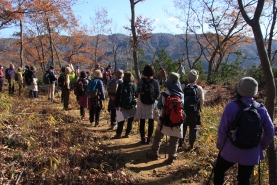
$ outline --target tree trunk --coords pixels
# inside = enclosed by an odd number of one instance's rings
[[[256,45],[258,50],[258,52],[261,62],[261,64],[266,83],[266,100],[265,105],[272,120],[274,120],[274,106],[276,94],[276,90],[274,78],[269,58],[268,57],[264,43],[263,37],[260,26],[259,24],[255,24],[252,28],[254,33]],[[276,150],[274,142],[274,138],[267,151],[269,170],[269,180],[270,184],[275,185],[277,184],[277,171]]]
[[[20,45],[20,63],[21,69],[23,66],[23,62],[24,64],[23,59],[24,61],[23,56],[23,28],[22,19],[20,19],[20,36],[21,40]]]
[[[48,31],[50,44],[51,58],[51,65],[54,67],[55,66],[54,61],[54,52],[53,45],[52,34],[48,18],[46,19],[47,23]]]
[[[140,73],[138,65],[138,59],[137,54],[138,44],[138,40],[136,32],[135,23],[135,5],[134,0],[130,0],[131,10],[131,28],[133,40],[133,59],[135,71],[136,77],[136,79],[140,79]]]

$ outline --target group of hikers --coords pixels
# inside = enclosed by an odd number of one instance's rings
[[[62,67],[60,76],[55,75],[53,66],[43,75],[43,81],[48,87],[48,100],[54,102],[55,83],[62,88],[62,101],[65,110],[70,110],[69,105],[69,99],[72,88],[80,106],[80,115],[82,120],[88,120],[90,124],[96,127],[100,126],[100,114],[103,108],[103,101],[108,95],[108,111],[110,114],[110,130],[117,130],[114,139],[126,138],[130,137],[134,120],[139,120],[139,127],[141,144],[152,144],[151,150],[146,153],[146,157],[152,160],[159,160],[159,153],[162,140],[165,135],[170,137],[169,142],[167,163],[172,164],[177,157],[177,149],[180,147],[188,151],[198,149],[195,145],[198,127],[201,123],[201,111],[205,101],[203,88],[197,84],[199,75],[197,70],[191,69],[187,75],[188,84],[180,84],[180,77],[184,72],[177,73],[173,72],[166,75],[165,70],[161,68],[159,70],[160,80],[155,79],[155,68],[151,65],[146,65],[142,72],[143,77],[136,81],[131,72],[119,69],[113,73],[108,65],[105,71],[97,67],[93,72],[91,76],[89,72],[82,71],[77,73],[78,79],[75,85],[71,83],[72,75],[74,70],[71,64]],[[238,165],[238,184],[243,185],[250,184],[249,181],[255,165],[259,164],[260,160],[264,159],[263,151],[268,148],[274,137],[275,133],[273,123],[265,107],[260,103],[256,102],[254,97],[258,92],[258,83],[253,77],[244,77],[238,82],[236,87],[237,99],[228,103],[225,108],[218,127],[218,134],[216,146],[219,150],[218,158],[213,169],[214,173],[214,185],[224,184],[224,174],[230,167],[237,163]],[[9,69],[9,93],[12,94],[14,90],[14,77],[13,68],[12,64]],[[35,86],[36,82],[35,73],[35,68],[31,67],[33,78],[29,86]],[[37,99],[37,88],[30,88],[30,96]],[[5,76],[2,69],[0,71],[0,84]],[[188,143],[185,142],[187,131],[189,127],[189,136]],[[127,127],[123,135],[124,121],[127,120]],[[87,118],[85,109],[89,109],[89,118]],[[148,128],[147,135],[145,132],[145,126],[147,122]],[[158,122],[155,130],[154,128],[154,119]],[[18,73],[22,70],[23,69],[18,69]]]

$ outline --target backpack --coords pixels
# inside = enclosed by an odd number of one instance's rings
[[[190,86],[190,84],[187,84],[184,90],[184,110],[186,113],[187,114],[194,114],[198,112],[200,108],[200,100],[197,96],[197,85]]]
[[[118,81],[117,79],[113,79],[109,84],[108,93],[109,96],[115,96],[117,91],[119,82]]]
[[[255,101],[252,103],[251,107],[247,107],[242,101],[239,100],[234,102],[239,105],[240,108],[234,120],[231,124],[229,130],[229,137],[232,144],[237,147],[241,149],[250,149],[254,147],[258,146],[259,143],[261,138],[262,132],[262,127],[261,118],[257,110],[257,108],[261,105]]]
[[[62,87],[61,88],[65,86],[65,75],[63,74],[61,74],[58,79],[58,87]]]
[[[15,81],[18,81],[19,78],[18,75],[19,77],[18,73],[15,73]]]
[[[32,81],[32,71],[28,70],[27,70],[24,75],[24,79],[26,84],[29,85],[31,85]]]
[[[146,78],[142,78],[143,83],[140,91],[140,99],[143,104],[145,104],[150,105],[154,103],[157,98],[154,87],[154,81],[153,79],[147,80]]]
[[[164,125],[170,127],[179,127],[184,123],[186,119],[186,115],[183,109],[182,100],[179,96],[175,95],[169,95],[164,92],[162,94],[165,98],[165,100],[163,112],[161,116],[160,115],[160,120],[163,126]]]
[[[100,79],[93,79],[91,80],[90,80],[87,86],[87,88],[85,92],[86,95],[92,98],[97,97],[98,95],[98,91],[97,84],[99,80]]]
[[[135,93],[133,88],[133,84],[131,83],[127,83],[129,84],[122,83],[121,90],[120,103],[120,107],[125,109],[128,110],[132,109],[136,105],[135,98],[135,94],[133,93]]]
[[[10,79],[10,76],[8,72],[9,68],[6,68],[5,71],[5,79]]]
[[[83,96],[85,93],[87,86],[88,85],[87,80],[80,79],[75,83],[74,88],[74,92],[75,96]]]
[[[47,71],[43,76],[43,83],[46,84],[50,84],[50,73]]]

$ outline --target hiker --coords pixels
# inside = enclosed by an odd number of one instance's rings
[[[183,125],[183,138],[180,138],[179,143],[179,147],[184,147],[186,151],[189,151],[197,148],[198,147],[195,148],[194,144],[196,140],[197,136],[198,127],[201,123],[200,111],[203,106],[204,102],[204,95],[203,88],[200,86],[196,84],[199,75],[198,71],[197,71],[193,69],[188,73],[188,82],[190,83],[183,87],[184,97],[184,108],[186,115],[186,121]],[[189,146],[185,146],[185,139],[188,126],[189,128]]]
[[[117,127],[116,134],[113,139],[120,139],[123,130],[124,120],[128,119],[126,131],[124,136],[123,137],[128,139],[131,132],[133,122],[136,111],[136,98],[135,100],[136,85],[133,83],[134,79],[133,75],[129,72],[125,72],[123,78],[123,83],[119,85],[117,91],[115,101],[115,106],[117,111],[121,111],[124,119],[123,121],[118,121],[118,125]]]
[[[147,157],[153,160],[157,160],[159,157],[159,152],[163,137],[166,135],[170,136],[169,143],[168,154],[168,158],[166,161],[167,164],[172,164],[174,160],[175,160],[177,156],[178,140],[180,138],[182,138],[182,124],[185,118],[185,116],[182,109],[183,104],[182,104],[184,97],[183,98],[183,93],[179,79],[180,79],[180,77],[178,73],[171,72],[168,77],[168,79],[166,83],[166,91],[162,93],[162,94],[159,99],[157,105],[158,109],[163,109],[162,112],[162,116],[161,116],[155,131],[153,143],[150,151],[146,153]],[[170,126],[166,126],[166,124],[170,124],[171,123],[162,121],[163,115],[165,115],[166,104],[167,100],[170,97],[174,97],[178,99],[181,104],[179,104],[179,108],[177,111],[179,113],[181,110],[182,114],[178,114],[178,117],[180,116],[181,119],[178,125],[174,126],[175,127]],[[176,116],[172,114],[171,116]]]
[[[77,82],[78,86],[78,90],[79,90],[77,98],[78,102],[78,103],[80,106],[80,110],[81,120],[87,120],[87,117],[85,115],[85,108],[89,109],[89,98],[85,93],[88,83],[87,77],[87,73],[85,71],[81,71],[80,74],[79,78]]]
[[[49,81],[47,85],[48,89],[48,101],[54,102],[55,85],[57,79],[55,74],[54,73],[54,67],[52,66],[50,66],[48,71],[46,73],[50,74],[49,75],[48,78],[49,80],[47,81]]]
[[[32,66],[30,68],[31,80],[30,78],[31,83],[28,87],[30,91],[30,98],[33,99],[38,100],[38,85],[37,83],[38,79],[36,75],[36,67]]]
[[[99,123],[100,114],[102,110],[103,106],[103,102],[101,101],[105,100],[104,87],[102,80],[103,77],[101,72],[100,70],[96,70],[93,72],[94,78],[89,83],[87,89],[91,89],[90,87],[90,83],[94,82],[96,86],[97,87],[92,87],[97,89],[97,94],[95,97],[91,97],[89,98],[90,114],[90,123],[92,126],[95,121],[95,127],[100,126]]]
[[[250,184],[249,180],[255,165],[259,164],[260,160],[264,160],[264,155],[263,150],[268,148],[274,137],[274,126],[270,117],[264,105],[256,102],[253,97],[258,93],[258,83],[253,77],[243,77],[238,83],[236,87],[237,95],[237,100],[228,103],[225,108],[218,127],[218,136],[216,146],[220,152],[218,156],[216,164],[214,168],[214,185],[222,185],[224,182],[224,175],[227,170],[236,163],[238,163],[238,173],[237,180],[239,185],[246,185]],[[251,115],[251,119],[243,119],[243,121],[237,126],[235,122],[236,129],[239,126],[239,130],[233,130],[232,127],[237,114],[242,109],[247,110],[254,108],[255,110]],[[244,136],[241,140],[239,136]],[[252,133],[251,137],[248,133]],[[255,112],[258,114],[252,114]],[[246,129],[243,128],[244,125]]]
[[[0,92],[2,92],[3,88],[4,79],[5,75],[3,69],[3,67],[4,66],[0,65]]]
[[[8,85],[9,93],[10,95],[14,94],[15,78],[16,72],[14,68],[14,65],[12,64],[10,64],[10,67],[6,69],[5,76],[6,74],[6,78],[8,81],[9,87]]]
[[[159,77],[159,84],[160,86],[164,86],[167,80],[167,74],[165,70],[163,70],[165,69],[161,67],[159,70],[158,79]]]
[[[183,65],[182,66],[182,62],[179,62],[178,65],[178,72],[180,76],[180,79],[183,78],[181,77],[185,75],[185,69]]]
[[[24,82],[23,75],[24,72],[22,68],[20,67],[18,67],[18,73],[17,71],[18,78],[18,82],[19,90],[18,88],[19,93],[18,95],[19,95],[20,98],[22,91],[23,93],[23,86]]]
[[[108,107],[108,111],[110,114],[110,129],[115,130],[117,128],[116,115],[115,100],[117,89],[119,85],[119,84],[123,83],[123,79],[122,79],[124,75],[124,71],[120,69],[118,70],[117,70],[115,74],[115,78],[111,80],[109,84],[108,85],[108,89],[107,87],[109,98]]]
[[[58,87],[61,88],[61,103],[63,103],[63,89],[65,85],[65,77],[66,77],[65,73],[65,69],[64,65],[61,69],[60,74],[58,78]]]
[[[71,108],[69,108],[69,104],[70,90],[70,75],[72,71],[72,69],[68,66],[66,67],[65,68],[65,78],[64,85],[62,89],[63,99],[64,110],[71,110]]]
[[[112,78],[111,72],[112,74],[111,70],[111,66],[109,64],[107,68],[106,66],[105,72],[103,74],[103,81],[106,86]]]
[[[23,74],[24,78],[24,85],[26,85],[29,90],[29,98],[33,97],[32,96],[32,89],[31,91],[30,86],[32,82],[32,77],[33,73],[30,68],[30,67],[26,65],[25,68],[25,70]]]
[[[140,119],[140,130],[141,144],[149,144],[151,141],[152,136],[154,129],[154,112],[156,105],[156,103],[155,103],[158,98],[160,94],[160,89],[158,81],[153,78],[153,77],[155,73],[154,68],[147,64],[144,68],[142,73],[144,77],[141,78],[138,82],[136,94],[138,98],[137,110],[136,114],[136,118]],[[148,119],[148,134],[146,138],[145,134],[145,120]]]

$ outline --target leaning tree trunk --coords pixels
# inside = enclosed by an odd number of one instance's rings
[[[24,60],[23,62],[24,59],[23,56],[23,28],[22,19],[20,19],[20,40],[21,38],[20,45],[20,65],[22,69],[23,67]]]

